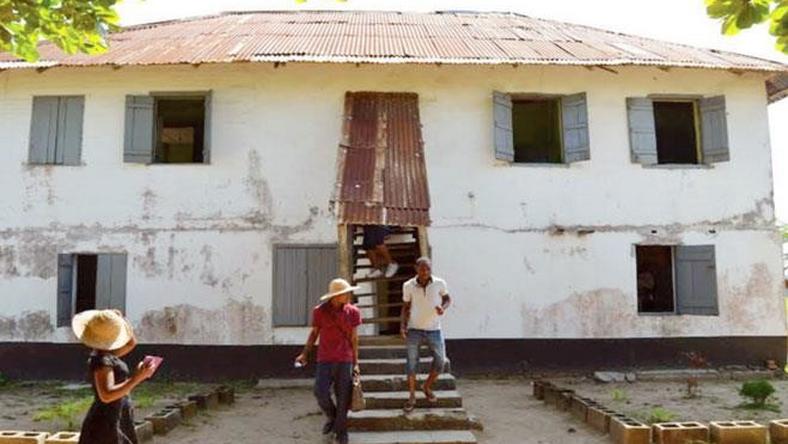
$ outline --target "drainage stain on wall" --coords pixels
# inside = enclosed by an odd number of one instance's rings
[[[54,330],[51,320],[50,315],[47,311],[36,311],[32,312],[22,312],[19,316],[13,317],[0,317],[0,340],[22,340],[26,341],[49,340]]]

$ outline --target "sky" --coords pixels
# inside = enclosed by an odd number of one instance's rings
[[[788,63],[788,58],[774,49],[774,42],[765,25],[744,31],[739,35],[731,37],[721,36],[719,23],[707,17],[703,0],[349,0],[342,2],[334,0],[310,0],[300,4],[293,0],[226,0],[218,1],[196,0],[123,0],[118,9],[123,25],[127,25],[229,11],[252,10],[372,10],[433,11],[444,10],[516,12],[532,16],[594,26],[616,31],[704,47],[716,48],[773,59]],[[769,107],[776,214],[779,220],[788,223],[788,98]]]

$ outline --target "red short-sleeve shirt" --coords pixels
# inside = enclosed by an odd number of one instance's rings
[[[353,362],[354,355],[350,338],[354,328],[361,324],[361,315],[359,309],[350,304],[345,304],[340,308],[334,308],[329,302],[316,306],[313,310],[312,326],[320,328],[317,362],[334,363],[342,363]]]

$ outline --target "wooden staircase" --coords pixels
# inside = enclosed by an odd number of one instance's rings
[[[350,271],[352,283],[363,287],[356,294],[358,307],[362,310],[363,322],[360,349],[360,364],[367,409],[361,412],[350,412],[348,422],[351,443],[360,444],[473,444],[477,441],[471,430],[481,427],[464,409],[462,396],[456,389],[456,381],[450,372],[450,364],[447,360],[446,369],[432,388],[438,399],[437,405],[428,405],[420,388],[427,375],[431,361],[426,348],[422,348],[417,378],[418,385],[416,410],[407,414],[402,410],[409,396],[405,372],[406,347],[399,335],[399,323],[402,306],[402,284],[415,275],[415,260],[427,252],[426,231],[415,227],[395,227],[387,241],[392,259],[400,265],[398,273],[390,278],[370,279],[365,277],[372,268],[362,246],[363,231],[350,227],[348,249],[352,266]]]

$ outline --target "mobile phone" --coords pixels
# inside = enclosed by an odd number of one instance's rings
[[[157,371],[163,360],[163,357],[148,355],[144,357],[143,362],[146,366],[152,366],[154,372]]]
[[[299,361],[295,361],[294,363],[294,367],[298,369],[304,367],[304,365]]]

